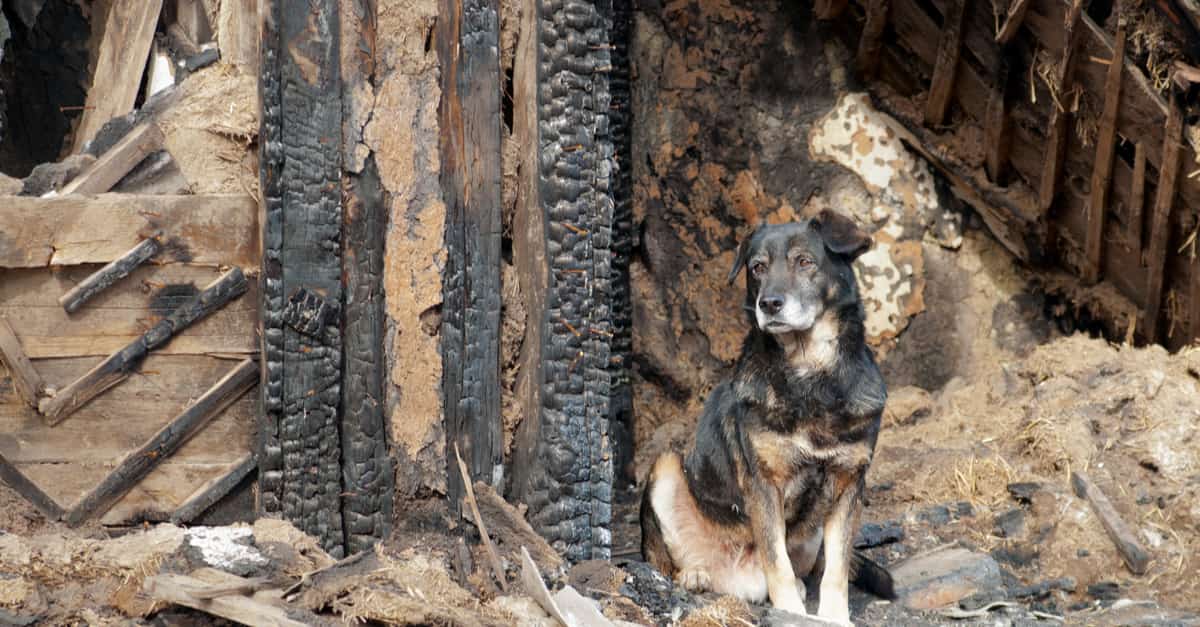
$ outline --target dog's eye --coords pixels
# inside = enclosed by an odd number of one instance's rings
[[[766,270],[766,264],[760,261],[751,264],[751,271],[754,276],[761,276]]]
[[[796,264],[798,268],[805,269],[810,267],[813,265],[813,261],[806,257],[801,257],[796,260]]]

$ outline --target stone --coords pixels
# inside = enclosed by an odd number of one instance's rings
[[[995,517],[995,535],[1005,538],[1013,538],[1022,535],[1025,529],[1025,516],[1024,511],[1018,508],[1014,508],[1000,514]]]
[[[0,173],[0,196],[17,195],[22,191],[23,186],[23,182],[19,179]]]
[[[918,519],[929,524],[936,526],[944,525],[949,523],[951,519],[949,508],[943,505],[937,505],[926,508],[918,514]]]
[[[1037,599],[1044,598],[1052,592],[1058,590],[1070,592],[1074,590],[1076,586],[1076,581],[1070,577],[1046,580],[1035,584],[1024,586],[1019,586],[1009,590],[1009,596],[1016,598],[1032,598]]]
[[[904,537],[904,530],[897,521],[887,521],[883,523],[864,523],[854,541],[854,548],[859,549],[873,548],[886,544],[902,541]]]
[[[76,177],[81,171],[93,163],[97,158],[89,154],[73,154],[56,163],[46,163],[35,166],[31,172],[23,181],[20,195],[29,196],[42,196],[49,192],[56,191]]]
[[[1023,504],[1028,504],[1032,503],[1034,495],[1042,489],[1041,484],[1036,482],[1018,482],[1008,484],[1007,489],[1012,498]]]
[[[1028,566],[1038,559],[1040,554],[1037,549],[1029,546],[1009,544],[1009,545],[998,547],[990,552],[991,556],[999,562],[1019,568]]]
[[[989,555],[957,547],[949,547],[908,559],[894,567],[892,571],[899,602],[911,609],[925,610],[952,605],[971,595],[1002,589],[1003,580],[999,564]]]

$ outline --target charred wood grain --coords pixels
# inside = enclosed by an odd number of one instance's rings
[[[539,309],[531,314],[540,325],[540,358],[535,382],[540,388],[540,413],[532,426],[533,460],[517,490],[528,506],[532,526],[571,561],[609,558],[613,474],[610,429],[612,310],[613,199],[610,73],[613,68],[607,5],[583,0],[543,1],[539,5],[541,24],[537,39],[538,211],[543,212],[546,286]]]
[[[171,455],[190,438],[257,383],[259,369],[256,361],[247,359],[239,364],[140,447],[128,453],[111,473],[106,476],[95,488],[86,494],[66,513],[65,522],[74,527],[94,516],[102,515],[135,486],[162,461]]]
[[[262,27],[260,162],[262,201],[262,334],[264,369],[258,451],[260,473],[258,509],[262,515],[282,517],[316,538],[331,555],[343,556],[345,542],[340,498],[341,480],[339,423],[342,373],[342,338],[340,321],[331,322],[315,335],[299,332],[284,320],[289,298],[303,288],[330,303],[342,303],[341,260],[341,156],[342,108],[339,55],[340,38],[339,3],[335,0],[264,0]]]
[[[141,363],[151,351],[166,344],[173,336],[197,321],[201,320],[243,294],[247,288],[246,279],[240,268],[235,267],[208,286],[191,300],[158,322],[149,330],[121,350],[114,353],[87,373],[49,398],[41,399],[39,409],[50,425],[57,424],[95,397],[127,378]]]
[[[388,452],[384,392],[385,361],[383,352],[385,321],[383,284],[384,242],[387,222],[383,193],[373,157],[368,158],[361,174],[349,176],[345,187],[343,257],[346,288],[343,365],[344,381],[341,428],[343,495],[342,513],[348,553],[353,554],[366,549],[387,536],[391,524],[394,483],[394,473]]]
[[[45,387],[44,380],[36,370],[7,319],[0,315],[0,360],[7,367],[17,393],[25,403],[36,409]]]
[[[186,524],[197,518],[226,496],[252,472],[257,466],[257,461],[254,453],[248,453],[231,465],[228,471],[204,484],[198,489],[170,515],[170,523],[175,524]]]
[[[14,491],[23,497],[38,509],[48,520],[57,521],[63,516],[64,510],[47,494],[43,491],[27,477],[13,464],[0,453],[0,479]]]
[[[1099,126],[1088,207],[1088,227],[1085,248],[1087,263],[1085,281],[1093,283],[1099,279],[1103,246],[1104,223],[1108,207],[1108,195],[1111,179],[1113,160],[1115,155],[1116,119],[1119,110],[1125,45],[1125,27],[1123,23],[1117,28],[1115,49],[1109,65],[1104,88],[1104,102]]]
[[[447,255],[444,272],[441,341],[443,376],[443,406],[446,431],[447,491],[451,508],[457,512],[465,489],[451,452],[459,447],[471,475],[495,486],[503,460],[500,407],[501,211],[501,87],[499,53],[499,17],[497,0],[441,0],[438,24],[438,52],[442,65],[442,98],[439,109],[442,191],[446,207],[445,240]]]
[[[67,313],[74,313],[87,301],[126,276],[161,250],[161,245],[156,237],[151,237],[144,240],[128,252],[89,276],[59,298],[59,303]]]
[[[1165,263],[1170,244],[1168,228],[1174,203],[1181,153],[1183,114],[1178,98],[1171,97],[1163,135],[1162,164],[1159,174],[1155,202],[1151,219],[1147,258],[1148,276],[1142,325],[1145,341],[1156,342],[1158,337],[1158,324],[1162,302]]]

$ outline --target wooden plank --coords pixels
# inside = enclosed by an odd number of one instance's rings
[[[447,458],[456,446],[461,450],[471,475],[491,484],[499,480],[494,471],[503,464],[500,406],[500,379],[499,358],[501,287],[501,107],[499,49],[498,0],[441,0],[438,24],[438,52],[442,65],[442,95],[439,117],[442,192],[446,207],[445,243],[447,255],[443,278],[441,345],[443,372],[443,403]],[[457,472],[448,472],[447,495],[455,516],[466,488]]]
[[[339,305],[345,300],[341,253],[343,189],[341,180],[343,116],[339,57],[340,1],[310,0],[301,12],[284,0],[261,0],[263,18],[260,93],[260,185],[262,196],[261,238],[264,244],[262,271],[263,412],[259,422],[259,514],[280,517],[320,540],[324,549],[336,558],[345,555],[345,539],[341,505],[342,482],[340,429],[343,352],[340,313],[316,335],[303,333],[287,325],[283,317],[290,299],[301,289],[321,296],[326,302]]]
[[[1151,557],[1139,542],[1135,533],[1120,516],[1107,497],[1090,479],[1086,474],[1080,471],[1073,471],[1071,477],[1072,486],[1076,496],[1087,500],[1121,554],[1127,566],[1135,575],[1144,575],[1147,571]]]
[[[170,456],[187,440],[257,383],[259,371],[257,363],[252,360],[244,360],[138,449],[127,454],[114,471],[104,478],[98,486],[82,498],[68,513],[65,519],[68,524],[75,526],[97,514],[102,514],[143,478],[162,460]]]
[[[1136,141],[1135,146],[1135,152],[1132,183],[1130,190],[1129,215],[1128,222],[1131,228],[1129,237],[1132,242],[1141,266],[1146,266],[1145,249],[1142,232],[1144,220],[1144,208],[1146,169],[1147,164],[1145,145],[1142,141]]]
[[[114,283],[127,276],[140,265],[162,249],[156,237],[151,237],[144,240],[128,252],[89,276],[59,298],[59,303],[67,313],[74,313],[86,302]]]
[[[1061,173],[1067,140],[1068,126],[1071,116],[1067,107],[1071,106],[1069,98],[1073,91],[1074,81],[1072,80],[1079,20],[1082,9],[1082,0],[1074,0],[1065,19],[1062,53],[1053,78],[1057,87],[1059,100],[1051,103],[1051,112],[1042,175],[1039,182],[1039,207],[1044,212],[1048,211],[1053,203]]]
[[[222,0],[219,11],[217,35],[218,45],[223,62],[236,66],[245,74],[256,75],[259,67],[259,31],[258,24],[259,0]]]
[[[176,4],[175,15],[175,22],[190,41],[199,46],[212,40],[213,31],[209,19],[207,8],[203,0],[175,0]]]
[[[0,357],[7,367],[15,388],[23,401],[31,407],[36,407],[45,386],[44,382],[40,374],[36,371],[22,347],[21,343],[6,317],[0,316]]]
[[[181,605],[252,627],[304,627],[310,623],[292,619],[284,608],[259,601],[237,594],[207,598],[202,592],[211,589],[214,585],[186,575],[162,574],[147,577],[143,585],[146,594],[157,600]]]
[[[998,79],[990,94],[984,117],[985,168],[990,182],[999,185],[1004,185],[1008,166],[1011,143],[1011,135],[1009,127],[1009,102],[1013,83],[1011,73],[1012,61],[1005,55],[998,71]]]
[[[31,360],[68,357],[108,356],[138,338],[153,324],[186,302],[219,275],[216,268],[173,263],[164,265],[144,264],[129,275],[118,289],[105,290],[72,315],[58,305],[58,296],[88,277],[95,267],[90,265],[70,266],[55,272],[43,269],[7,270],[0,277],[0,316],[7,316]],[[248,282],[246,296],[201,321],[157,351],[161,354],[184,355],[226,355],[244,357],[260,350],[256,336],[258,282]]]
[[[172,513],[169,520],[174,524],[187,524],[205,512],[223,498],[257,467],[257,461],[253,453],[246,453],[242,458],[230,465],[228,471],[221,474],[204,483],[183,503]]]
[[[151,121],[139,125],[131,130],[116,144],[104,153],[86,169],[78,175],[60,190],[60,195],[77,194],[95,194],[107,192],[146,157],[152,153],[162,149],[165,139],[163,134],[156,124]]]
[[[166,245],[157,262],[178,261],[210,265],[243,265],[249,267],[259,263],[256,221],[257,203],[249,195],[194,195],[164,196],[103,194],[96,196],[62,196],[50,198],[10,197],[0,204],[0,267],[18,268],[73,265],[87,263],[110,263],[146,238],[160,231]]]
[[[207,287],[193,299],[170,314],[125,348],[113,354],[82,377],[61,390],[54,396],[40,401],[39,410],[51,425],[56,424],[93,398],[127,378],[149,352],[166,343],[175,335],[194,322],[207,316],[246,291],[246,280],[240,268],[235,267]]]
[[[944,16],[936,61],[925,107],[925,125],[930,126],[940,126],[944,121],[951,97],[962,47],[963,21],[967,0],[949,0],[947,10]]]
[[[1170,244],[1168,228],[1174,203],[1179,168],[1182,137],[1183,114],[1177,97],[1170,99],[1169,111],[1163,134],[1162,163],[1160,170],[1156,196],[1150,226],[1148,258],[1148,274],[1144,318],[1140,328],[1144,330],[1144,339],[1149,342],[1156,342],[1158,337],[1158,322],[1161,304],[1165,262]]]
[[[1084,278],[1087,283],[1095,283],[1100,276],[1105,214],[1108,209],[1108,193],[1115,150],[1116,128],[1116,119],[1119,108],[1125,45],[1125,27],[1122,23],[1117,29],[1115,54],[1110,62],[1105,84],[1103,110],[1099,124],[1094,165],[1092,173],[1088,215],[1088,227],[1086,245],[1087,270]]]
[[[878,68],[883,34],[887,24],[890,0],[867,0],[865,21],[856,54],[856,66],[861,76],[865,79],[870,79],[875,76]]]
[[[103,37],[98,49],[94,73],[79,124],[74,137],[72,152],[79,153],[107,121],[132,111],[139,91],[162,5],[163,0],[113,0],[109,10]]]
[[[995,38],[996,43],[1003,45],[1008,43],[1015,36],[1024,20],[1025,16],[1030,4],[1030,0],[1014,0],[1009,7],[1004,23],[1001,29],[997,34]]]
[[[63,511],[59,505],[6,458],[0,453],[0,480],[31,503],[49,520],[56,521],[62,517]]]

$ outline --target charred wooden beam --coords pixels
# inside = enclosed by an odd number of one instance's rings
[[[1163,134],[1162,162],[1160,169],[1155,202],[1150,224],[1146,297],[1143,323],[1144,339],[1149,342],[1156,342],[1158,337],[1158,322],[1162,298],[1165,262],[1170,243],[1168,229],[1175,196],[1180,160],[1183,119],[1182,109],[1178,99],[1172,95],[1170,99],[1168,114]]]
[[[42,399],[39,403],[39,410],[50,425],[57,424],[95,397],[128,377],[151,351],[167,343],[173,336],[197,321],[216,311],[245,292],[247,288],[246,279],[240,268],[235,267],[216,280],[190,301],[177,309],[123,349],[114,353],[84,375],[49,398]]]
[[[0,453],[0,480],[31,503],[49,520],[56,521],[61,519],[64,512],[57,502],[43,491]]]
[[[127,276],[134,270],[161,250],[161,246],[156,236],[144,240],[119,258],[106,265],[86,278],[57,300],[67,313],[74,313],[86,302],[121,279]]]
[[[96,487],[81,498],[66,515],[65,522],[74,527],[96,515],[102,515],[135,486],[163,460],[170,456],[189,439],[257,383],[259,371],[256,361],[247,359],[243,361],[167,424],[139,448],[127,454],[112,472],[107,475]]]
[[[165,138],[158,126],[151,120],[132,129],[116,144],[106,151],[95,161],[60,190],[59,194],[94,194],[107,192],[144,159],[152,153],[162,149]]]
[[[170,516],[170,522],[174,524],[186,524],[198,517],[226,496],[252,472],[257,466],[257,461],[254,453],[248,453],[230,465],[227,471],[210,480],[201,486],[178,507]]]
[[[331,555],[343,556],[345,543],[341,513],[340,416],[342,372],[342,329],[336,320],[313,334],[299,332],[284,320],[290,298],[303,289],[330,303],[343,302],[341,250],[341,164],[342,108],[340,66],[339,0],[262,0],[260,162],[262,198],[262,312],[264,375],[261,389],[263,408],[259,430],[259,513],[283,518],[316,538]]]
[[[1039,191],[1039,207],[1043,212],[1048,211],[1053,203],[1062,169],[1067,140],[1070,102],[1065,101],[1073,91],[1071,83],[1078,29],[1082,7],[1082,0],[1073,0],[1065,19],[1063,39],[1064,44],[1054,78],[1057,95],[1052,102],[1048,136]]]
[[[883,33],[886,27],[890,5],[890,0],[867,0],[865,21],[856,54],[856,66],[860,75],[864,79],[870,79],[875,76],[878,68]]]
[[[944,14],[941,34],[936,61],[926,102],[925,113],[925,123],[929,126],[937,126],[943,124],[952,95],[957,68],[962,48],[964,15],[966,10],[967,0],[949,0]]]
[[[994,184],[1003,186],[1006,181],[1011,143],[1010,116],[1010,104],[1014,84],[1012,68],[1015,62],[1011,54],[1004,54],[1001,60],[1001,64],[998,70],[996,83],[990,93],[984,117],[985,155],[985,167],[989,180]]]
[[[1076,496],[1087,500],[1108,534],[1118,549],[1131,572],[1137,575],[1142,575],[1146,573],[1151,559],[1150,555],[1141,545],[1133,531],[1120,516],[1107,497],[1090,479],[1086,474],[1079,470],[1071,473],[1071,483]]]
[[[1114,53],[1109,65],[1104,90],[1104,103],[1098,130],[1097,145],[1091,181],[1091,188],[1088,204],[1088,226],[1085,248],[1087,262],[1085,282],[1095,283],[1100,277],[1104,226],[1113,161],[1115,152],[1116,122],[1120,101],[1125,42],[1125,27],[1122,23],[1117,29]]]
[[[609,127],[614,154],[611,187],[613,206],[611,280],[611,307],[612,333],[609,362],[612,384],[609,409],[609,421],[614,459],[614,474],[618,485],[637,483],[633,465],[634,443],[633,390],[630,375],[632,352],[632,306],[629,268],[633,250],[632,107],[630,45],[633,20],[632,0],[611,0],[611,72],[609,76],[610,107]]]
[[[30,406],[36,409],[46,384],[41,376],[34,368],[15,333],[6,318],[0,315],[0,358],[7,367],[15,389],[20,397]]]
[[[532,296],[531,318],[538,326],[540,338],[530,345],[539,351],[531,382],[540,414],[525,421],[515,462],[515,489],[528,505],[531,525],[572,561],[609,558],[613,471],[610,439],[612,256],[613,201],[611,191],[613,149],[609,127],[610,106],[611,37],[606,18],[606,5],[586,0],[540,1],[540,28],[536,31],[536,72],[525,66],[521,81],[530,81],[515,90],[524,100],[531,92],[537,94],[534,122],[538,179],[534,199],[526,208],[539,215],[521,218],[528,248],[527,267],[545,277],[545,288]],[[539,222],[545,227],[541,236],[528,229]],[[518,64],[531,60],[519,54]],[[527,133],[531,120],[522,121]]]
[[[1145,146],[1142,141],[1136,141],[1135,146],[1135,152],[1130,197],[1130,205],[1128,209],[1128,222],[1130,229],[1129,237],[1141,266],[1146,266],[1145,249],[1143,241],[1143,234],[1146,170],[1147,163]]]
[[[471,475],[496,485],[503,458],[500,409],[499,350],[501,297],[500,288],[501,219],[501,107],[498,0],[441,0],[438,24],[438,50],[442,65],[442,98],[439,110],[442,191],[446,207],[445,240],[447,255],[444,272],[441,341],[443,372],[443,398],[447,459],[447,494],[456,515],[465,489],[450,452],[457,446],[467,462]]]
[[[1030,0],[1014,0],[1008,10],[1002,27],[995,37],[995,41],[1000,44],[1006,44],[1012,40],[1024,20],[1026,13],[1031,2]]]

